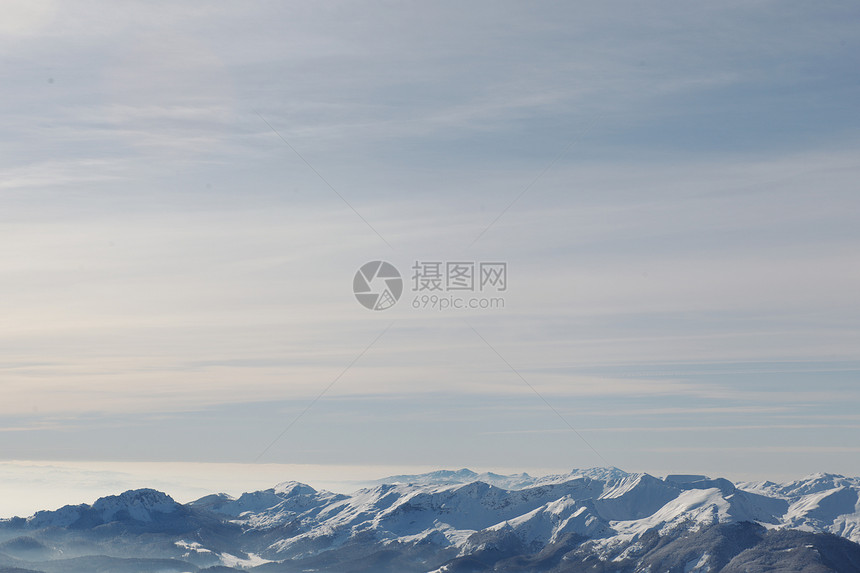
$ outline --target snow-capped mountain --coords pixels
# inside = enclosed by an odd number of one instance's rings
[[[55,511],[40,511],[28,519],[28,523],[35,528],[53,527],[64,528],[85,528],[125,520],[148,523],[156,521],[182,510],[182,506],[164,493],[149,489],[128,491],[120,495],[100,498],[91,506],[86,505],[66,506]]]
[[[860,479],[820,473],[789,483],[758,482],[738,483],[696,475],[655,476],[624,472],[615,468],[597,468],[550,476],[479,474],[466,469],[387,478],[349,495],[321,491],[293,481],[233,498],[224,494],[210,495],[183,506],[157,490],[137,490],[99,499],[91,505],[69,506],[0,522],[0,566],[40,571],[194,571],[213,566],[218,570],[299,571],[459,572],[464,571],[767,571],[780,567],[786,571],[860,571]]]

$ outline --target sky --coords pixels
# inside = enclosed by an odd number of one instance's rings
[[[185,500],[214,490],[236,493],[292,479],[340,489],[383,475],[436,468],[544,472],[608,465],[655,474],[699,473],[736,479],[790,479],[820,470],[860,476],[860,40],[860,6],[852,2],[591,3],[535,2],[110,3],[6,1],[0,31],[0,517],[153,483]],[[440,309],[415,285],[413,265],[425,263],[505,263],[507,288],[464,293],[477,299],[496,298],[494,308]],[[362,264],[388,260],[402,274],[403,294],[392,308],[369,311],[353,296],[354,276]]]

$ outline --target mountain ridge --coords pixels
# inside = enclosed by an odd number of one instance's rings
[[[132,490],[95,501],[0,521],[0,566],[51,572],[63,561],[70,572],[88,559],[151,559],[153,570],[169,571],[175,561],[178,572],[212,567],[257,571],[445,571],[595,571],[618,566],[615,570],[634,573],[646,565],[680,567],[679,571],[768,570],[776,560],[824,571],[860,570],[860,478],[820,473],[788,482],[739,482],[699,475],[673,474],[662,478],[613,468],[592,468],[547,476],[481,473],[465,469],[386,477],[350,494],[333,493],[291,480],[237,497],[215,493],[182,505],[164,493],[151,489]],[[767,551],[790,542],[799,544],[782,556]],[[679,566],[674,562],[680,553],[693,555]],[[65,563],[70,556],[83,561]]]

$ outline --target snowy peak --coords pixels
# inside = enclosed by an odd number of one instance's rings
[[[289,481],[278,484],[273,489],[275,494],[281,497],[288,497],[302,495],[313,495],[317,493],[317,490],[303,483],[292,481]]]
[[[30,526],[38,528],[53,527],[87,528],[118,521],[127,521],[147,523],[153,522],[160,516],[176,512],[183,507],[166,494],[152,489],[128,490],[120,495],[99,498],[92,506],[86,504],[65,506],[55,511],[40,511],[26,521]]]
[[[815,473],[795,481],[776,487],[776,492],[786,496],[793,496],[813,494],[842,487],[856,487],[860,486],[860,481],[856,478],[848,478],[842,475],[825,473]]]
[[[325,491],[318,491],[308,485],[293,481],[286,481],[266,490],[244,493],[237,499],[224,494],[206,496],[191,503],[192,507],[203,509],[210,512],[242,520],[250,527],[258,529],[268,529],[294,521],[300,515],[308,512],[317,511],[337,501],[344,499],[346,496]]]
[[[296,498],[318,496],[317,490],[305,484],[293,481],[289,481],[281,483],[270,489],[242,494],[238,499],[223,493],[210,495],[191,502],[191,506],[226,515],[236,517],[248,513],[259,513],[269,511],[283,505],[285,501],[291,500],[295,501]]]
[[[144,522],[152,522],[155,514],[168,514],[177,511],[181,506],[166,494],[152,489],[129,490],[117,496],[109,496],[98,499],[92,506],[92,510],[99,514],[103,523],[107,523],[118,518]]]
[[[575,469],[569,474],[572,476],[579,476],[602,481],[620,480],[633,474],[631,474],[615,467],[593,467],[595,468],[581,469]]]

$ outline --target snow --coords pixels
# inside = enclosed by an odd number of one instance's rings
[[[710,557],[708,553],[704,553],[698,560],[694,559],[689,561],[685,566],[684,573],[693,573],[702,572],[704,573],[710,571],[708,564]]]
[[[212,553],[212,551],[204,547],[198,542],[190,542],[182,540],[179,540],[173,543],[176,546],[187,551],[185,555],[187,558],[192,552],[197,553]]]
[[[258,555],[251,553],[248,554],[248,558],[244,559],[227,553],[221,553],[220,556],[221,561],[224,566],[231,567],[247,568],[254,567],[268,563],[271,563],[272,561],[264,559]]]

